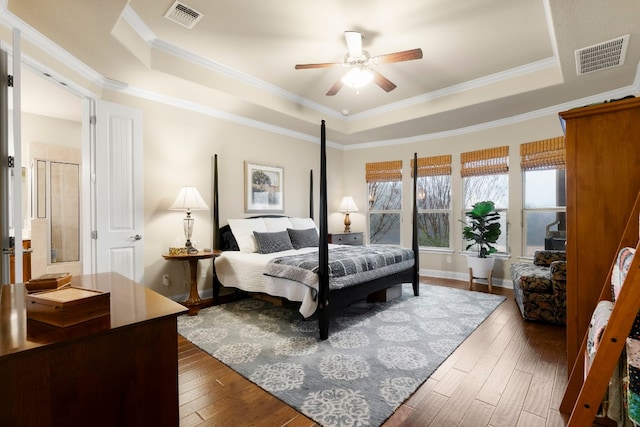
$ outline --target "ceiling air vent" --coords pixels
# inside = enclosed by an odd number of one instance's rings
[[[623,65],[629,40],[629,34],[622,37],[581,49],[575,51],[577,74],[580,75],[621,65]]]
[[[164,16],[168,19],[185,27],[189,29],[193,28],[198,21],[204,16],[199,12],[179,1],[175,1],[173,4],[165,14]]]

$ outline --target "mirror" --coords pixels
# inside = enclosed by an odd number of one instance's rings
[[[64,262],[79,261],[80,253],[79,227],[80,223],[80,206],[79,175],[79,164],[36,159],[33,165],[33,210],[38,218],[48,219],[49,251],[49,264]]]
[[[79,261],[79,164],[51,162],[51,189],[50,193],[51,215],[50,231],[51,235],[51,263],[58,262]]]

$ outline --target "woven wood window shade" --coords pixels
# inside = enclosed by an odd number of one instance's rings
[[[461,161],[462,165],[461,172],[461,176],[464,177],[484,175],[501,174],[508,172],[508,164],[509,146],[498,147],[470,152],[461,153]]]
[[[565,136],[526,143],[520,145],[521,165],[523,171],[530,170],[565,169],[566,163]]]
[[[443,155],[441,156],[437,156],[417,158],[418,174],[419,177],[428,176],[451,175],[452,171],[452,155]],[[414,162],[412,158],[411,163],[411,177],[413,177],[414,166]]]
[[[401,159],[396,161],[392,161],[369,163],[366,164],[366,183],[377,182],[385,182],[402,181],[402,163]]]

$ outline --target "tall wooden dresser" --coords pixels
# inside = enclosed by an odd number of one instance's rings
[[[574,109],[560,114],[566,121],[567,196],[567,354],[569,371],[573,367],[592,314],[607,276],[630,212],[640,188],[640,97]]]
[[[174,427],[179,425],[177,316],[187,311],[183,306],[117,273],[74,276],[70,285],[109,293],[109,314],[66,327],[58,327],[30,318],[26,290],[24,283],[0,285],[0,426],[73,426],[136,427],[141,426]],[[68,319],[61,309],[58,320]]]

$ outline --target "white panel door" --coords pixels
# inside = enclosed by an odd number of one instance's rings
[[[143,234],[144,230],[143,193],[143,162],[142,115],[141,111],[108,102],[98,101],[96,107],[95,187],[96,229],[97,233],[96,248],[96,272],[117,272],[139,283],[144,284]]]

